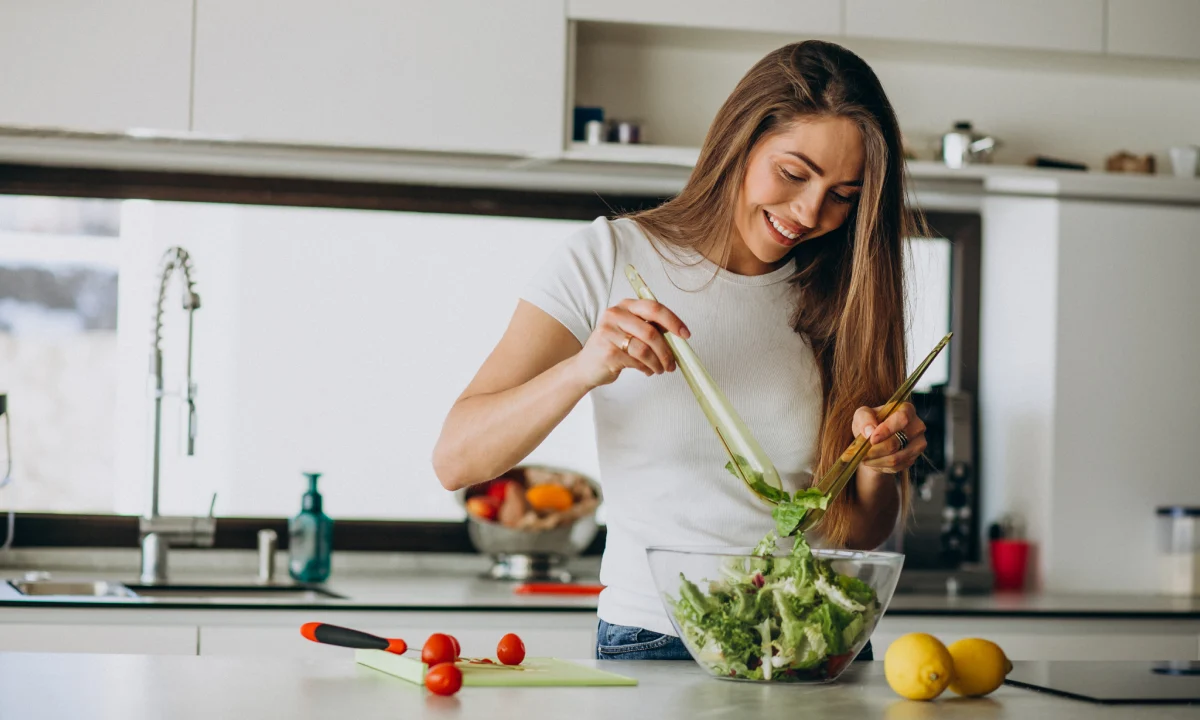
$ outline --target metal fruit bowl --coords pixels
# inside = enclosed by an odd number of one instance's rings
[[[504,580],[540,580],[569,582],[572,576],[563,568],[569,560],[579,556],[592,542],[598,531],[594,509],[569,523],[551,529],[529,530],[506,527],[498,522],[483,520],[468,512],[466,519],[470,539],[478,551],[491,557],[494,563],[487,573],[488,577]],[[543,465],[523,465],[515,467],[508,474],[529,469],[576,475],[585,480],[601,503],[602,497],[598,483],[593,479],[575,471]],[[454,492],[459,505],[466,509],[467,489]]]

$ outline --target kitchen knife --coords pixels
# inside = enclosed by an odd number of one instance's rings
[[[349,648],[382,650],[396,654],[402,654],[408,649],[405,641],[401,639],[388,639],[351,629],[330,624],[315,622],[309,622],[301,626],[301,635],[314,642]]]

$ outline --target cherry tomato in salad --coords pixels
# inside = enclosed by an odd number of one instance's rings
[[[458,658],[455,649],[455,644],[448,635],[440,633],[435,633],[428,638],[423,646],[421,653],[421,661],[431,668],[441,663],[452,663]]]
[[[427,689],[436,694],[446,696],[453,695],[461,688],[463,679],[461,670],[450,662],[435,665],[426,672],[424,682]]]
[[[461,647],[459,642],[455,636],[451,635],[447,635],[452,645],[454,653],[454,659],[457,660],[461,657]]]
[[[854,653],[848,652],[838,655],[829,657],[827,663],[827,672],[828,676],[835,676],[839,674],[845,666],[849,664],[854,658]]]
[[[523,660],[525,656],[525,648],[522,640],[516,634],[510,633],[502,637],[497,647],[497,656],[501,663],[508,665],[519,665]]]

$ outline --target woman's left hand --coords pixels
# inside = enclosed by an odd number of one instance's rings
[[[880,424],[877,415],[883,408],[860,407],[853,416],[853,428],[855,437],[867,437],[872,445],[862,464],[877,472],[895,474],[910,468],[927,447],[925,436],[926,426],[917,415],[912,403],[902,403]],[[902,442],[899,432],[907,439],[907,443]]]

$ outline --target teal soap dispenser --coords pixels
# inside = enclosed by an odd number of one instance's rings
[[[322,583],[330,576],[333,532],[333,520],[322,512],[322,497],[317,488],[320,473],[304,473],[309,483],[309,490],[303,495],[301,512],[289,521],[289,574],[296,581],[302,583]]]

